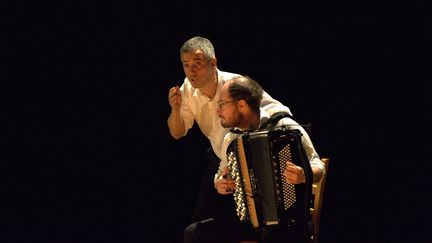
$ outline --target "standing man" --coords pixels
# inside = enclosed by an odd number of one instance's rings
[[[207,152],[210,161],[202,181],[198,194],[192,216],[192,222],[214,217],[223,214],[229,207],[233,207],[232,202],[232,197],[218,194],[214,187],[214,176],[218,169],[221,156],[221,148],[223,139],[229,129],[221,127],[220,120],[216,113],[221,89],[226,80],[242,76],[238,74],[222,71],[217,68],[217,61],[214,48],[211,42],[207,39],[202,37],[196,36],[186,41],[180,48],[180,59],[186,76],[182,85],[170,88],[168,95],[169,103],[171,107],[171,112],[167,121],[170,133],[175,139],[183,138],[192,127],[195,121],[204,135],[209,139],[211,146]],[[279,102],[264,92],[261,107],[265,107],[271,113],[283,111],[291,113],[288,107],[284,106]]]

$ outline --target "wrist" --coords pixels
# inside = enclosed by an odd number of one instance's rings
[[[303,183],[306,183],[306,177],[303,169],[301,168],[300,167],[300,172],[302,180],[301,178],[301,182]]]
[[[180,108],[172,108],[170,114],[171,117],[173,115],[178,116],[180,113]]]

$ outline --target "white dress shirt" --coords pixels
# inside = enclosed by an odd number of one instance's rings
[[[242,75],[217,70],[218,80],[218,84],[215,96],[211,99],[206,95],[202,93],[199,89],[193,88],[190,82],[186,77],[180,89],[182,96],[182,104],[180,113],[185,125],[185,136],[188,130],[192,127],[195,121],[204,135],[209,139],[213,150],[218,157],[222,159],[221,152],[222,142],[224,137],[229,131],[229,129],[223,128],[220,123],[220,119],[216,113],[216,110],[218,106],[217,101],[219,100],[221,89],[224,83],[232,78],[241,76]],[[270,114],[281,111],[285,111],[291,114],[289,108],[283,105],[265,92],[264,91],[261,107],[265,108]]]

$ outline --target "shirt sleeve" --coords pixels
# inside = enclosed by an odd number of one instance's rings
[[[182,103],[180,111],[181,119],[182,117],[185,127],[185,134],[183,135],[186,135],[189,129],[193,126],[195,118],[194,119],[194,115],[190,107],[190,101],[191,93],[190,95],[185,87],[185,84],[183,84],[180,88],[180,89],[182,96]]]
[[[215,183],[217,179],[222,175],[223,169],[224,167],[228,166],[227,159],[226,161],[226,156],[221,156],[224,158],[222,159],[221,159],[218,170],[214,177],[214,181]]]

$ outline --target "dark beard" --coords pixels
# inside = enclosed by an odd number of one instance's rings
[[[242,113],[238,113],[238,116],[235,118],[237,118],[236,122],[237,122],[235,126],[236,127],[238,127],[244,119],[244,117]]]
[[[221,123],[222,127],[227,128],[238,127],[241,123],[243,120],[243,114],[239,113],[237,113],[237,115],[230,121],[229,122],[229,123],[222,124]]]

